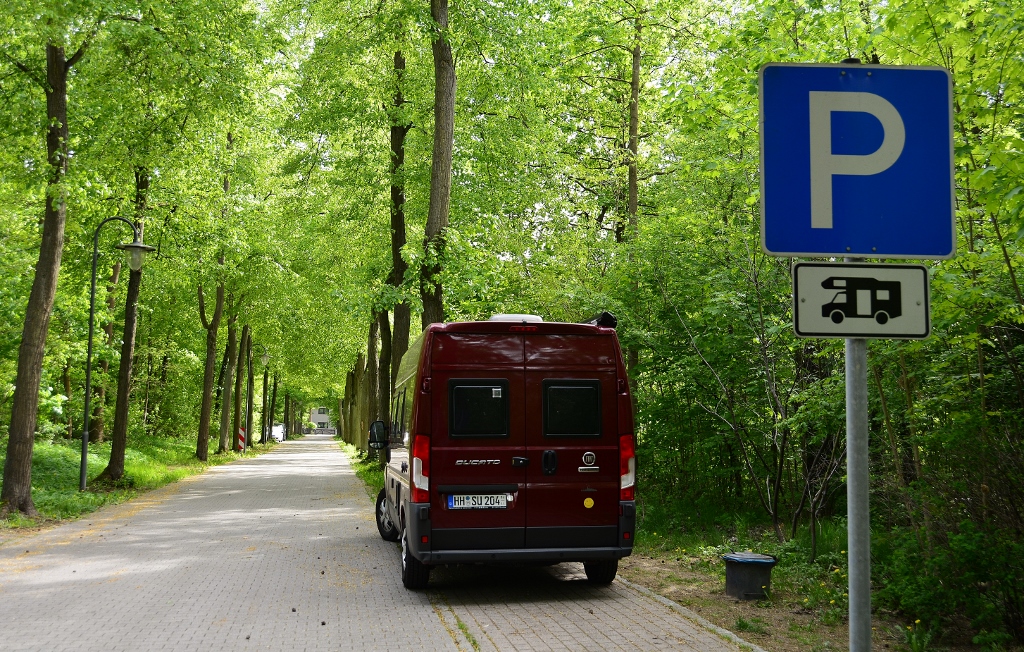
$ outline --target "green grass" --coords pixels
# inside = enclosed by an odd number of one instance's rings
[[[32,498],[41,519],[29,519],[15,513],[0,523],[0,527],[9,528],[29,527],[47,521],[74,519],[105,505],[123,502],[141,493],[201,472],[207,467],[220,465],[242,457],[253,457],[272,448],[276,444],[254,445],[244,454],[231,453],[211,454],[206,464],[195,459],[195,437],[172,438],[160,437],[129,441],[125,457],[125,476],[115,485],[93,482],[109,461],[110,443],[90,444],[88,454],[87,491],[78,491],[81,455],[80,442],[64,440],[35,443],[33,449],[32,472]],[[0,456],[1,465],[5,456]]]
[[[768,633],[767,624],[760,618],[754,617],[749,620],[741,617],[736,620],[734,627],[735,631],[763,634]]]
[[[363,481],[370,496],[375,499],[380,490],[384,485],[384,472],[377,459],[367,459],[366,453],[340,439],[337,439],[340,447],[351,461],[358,477]]]
[[[731,551],[751,551],[775,556],[779,563],[773,568],[770,599],[758,602],[758,606],[795,603],[816,613],[826,625],[837,623],[846,618],[848,607],[848,563],[846,551],[847,532],[843,518],[820,522],[815,562],[810,562],[810,533],[806,526],[800,527],[793,539],[780,543],[770,525],[757,515],[731,514],[718,516],[713,524],[685,517],[683,507],[665,502],[652,502],[638,508],[639,516],[634,550],[640,554],[665,557],[687,562],[690,566],[718,575],[724,587],[725,565],[720,556]]]

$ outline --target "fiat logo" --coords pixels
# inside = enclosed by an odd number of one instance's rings
[[[596,457],[595,453],[591,452],[584,453],[582,458],[585,465],[590,466],[594,465],[596,461]]]

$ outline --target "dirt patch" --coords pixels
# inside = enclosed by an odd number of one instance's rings
[[[688,608],[707,620],[770,652],[818,652],[848,649],[848,627],[846,621],[829,622],[819,613],[803,608],[799,597],[776,592],[771,600],[753,601],[738,601],[725,594],[724,582],[717,573],[708,570],[699,560],[664,556],[633,555],[620,561],[619,575],[629,581],[642,586]],[[873,632],[872,648],[878,650],[906,650],[905,625],[887,614],[876,614],[872,618]]]

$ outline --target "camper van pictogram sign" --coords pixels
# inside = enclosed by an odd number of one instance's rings
[[[793,266],[794,328],[797,336],[806,337],[922,339],[930,334],[928,269],[922,265],[800,262]]]

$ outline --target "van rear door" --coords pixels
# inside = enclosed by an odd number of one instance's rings
[[[522,335],[495,333],[435,332],[431,351],[431,394],[432,408],[431,465],[432,547],[436,550],[523,548],[526,520],[526,506],[522,490],[526,482],[523,350]]]
[[[534,548],[616,546],[618,541],[619,477],[620,467],[618,445],[617,349],[612,335],[596,334],[528,334],[524,335],[526,448],[530,461],[527,471],[527,495],[526,546]]]

